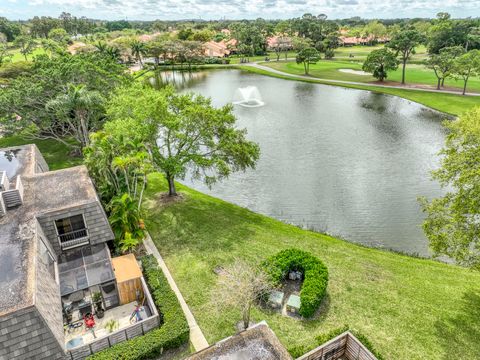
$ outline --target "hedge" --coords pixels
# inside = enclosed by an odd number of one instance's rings
[[[301,289],[300,296],[301,303],[299,313],[304,317],[310,317],[316,312],[325,296],[328,283],[328,269],[319,259],[307,252],[292,248],[282,251],[266,260],[263,264],[264,269],[274,283],[278,285],[286,278],[289,272],[293,270],[300,271],[304,274],[304,281]]]
[[[189,327],[187,321],[176,296],[158,265],[157,261],[153,255],[142,256],[143,272],[154,302],[160,314],[162,323],[160,327],[149,332],[142,336],[117,344],[112,347],[90,356],[88,359],[97,360],[109,360],[113,359],[134,360],[149,359],[157,357],[162,354],[165,350],[179,347],[189,340]]]

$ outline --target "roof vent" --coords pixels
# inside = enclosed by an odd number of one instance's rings
[[[14,188],[10,188],[10,183],[5,171],[1,171],[0,174],[0,195],[1,199],[0,204],[0,216],[5,215],[7,209],[15,207],[23,204],[23,194],[24,190],[22,181],[20,175],[17,176]]]
[[[9,181],[8,177],[6,173],[6,171],[0,171],[0,192],[3,191],[9,190]]]

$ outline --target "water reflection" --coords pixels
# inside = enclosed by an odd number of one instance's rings
[[[9,179],[11,179],[15,176],[17,171],[20,164],[16,157],[20,149],[14,149],[16,150],[0,151],[0,171],[6,171],[6,173]]]
[[[209,74],[205,71],[155,71],[152,76],[147,79],[149,84],[156,89],[160,89],[170,84],[181,90],[189,87],[202,80]]]
[[[258,108],[234,107],[239,127],[247,127],[249,138],[260,144],[261,156],[255,170],[234,174],[228,179],[217,184],[210,190],[203,184],[186,178],[184,183],[199,190],[284,221],[315,230],[331,233],[352,241],[427,255],[427,243],[421,229],[422,215],[416,199],[419,195],[434,197],[443,194],[438,184],[430,180],[429,172],[438,166],[437,154],[443,143],[445,133],[440,123],[444,116],[427,110],[422,106],[396,97],[349,89],[281,80],[233,70],[219,70],[191,83],[188,89],[211,97],[214,106],[220,106],[232,101],[238,87],[257,86],[266,105]]]

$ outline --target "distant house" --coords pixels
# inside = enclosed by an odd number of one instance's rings
[[[385,36],[386,37],[374,38],[372,35],[365,37],[357,37],[341,36],[339,37],[341,45],[345,46],[366,45],[374,43],[388,43],[390,40],[390,38]]]
[[[70,52],[70,54],[74,55],[82,49],[88,46],[86,44],[82,42],[74,42],[72,45],[68,46],[68,52]]]
[[[292,49],[293,47],[292,41],[290,37],[286,36],[280,36],[276,35],[267,38],[267,49],[270,50],[274,50],[274,49],[279,47],[285,49]]]
[[[148,42],[153,40],[161,33],[157,32],[156,33],[150,34],[144,34],[139,36],[138,39],[139,41],[144,42]]]
[[[231,39],[227,41],[222,40],[221,42],[210,41],[203,44],[204,48],[204,52],[205,56],[210,57],[226,57],[234,52],[237,44],[237,39]]]
[[[35,144],[16,147],[0,149],[0,359],[82,359],[115,343],[157,327],[159,323],[158,314],[151,302],[147,300],[142,322],[135,324],[132,331],[128,318],[135,308],[134,303],[124,305],[107,243],[115,238],[85,165],[51,172]],[[109,335],[105,327],[105,320],[109,317],[119,321],[119,329]],[[135,289],[143,299],[149,298],[148,289],[144,286]],[[102,309],[97,311],[94,300],[97,295]],[[86,318],[93,318],[95,327],[89,328]]]
[[[278,43],[279,37],[280,36],[272,36],[267,38],[267,47],[268,49],[272,49],[276,47]]]

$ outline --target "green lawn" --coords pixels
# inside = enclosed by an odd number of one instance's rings
[[[343,69],[362,70],[362,64],[357,62],[345,60],[323,60],[310,66],[310,75],[314,77],[339,80],[370,83],[378,81],[371,76],[345,73],[338,70]],[[437,81],[433,71],[420,64],[407,64],[406,75],[406,80],[407,84],[420,84],[435,87]],[[304,75],[304,68],[302,64],[297,64],[294,62],[271,62],[262,64],[288,73]],[[467,91],[480,92],[480,77],[473,77],[469,81]],[[459,90],[463,88],[463,81],[452,79],[447,79],[444,86],[454,88]],[[399,69],[389,73],[388,80],[399,83],[401,82],[401,67]]]
[[[12,62],[25,61],[25,57],[21,54],[19,49],[13,49],[8,52],[11,54],[11,60]],[[27,56],[27,60],[32,60],[35,56],[45,54],[45,50],[40,47],[38,47],[34,49],[32,53]]]
[[[230,59],[230,64],[240,64],[240,61],[242,57],[238,55],[233,55],[227,58]],[[260,61],[264,61],[266,57],[265,55],[261,55],[263,56],[255,56],[249,57],[249,61],[251,62]],[[275,52],[269,52],[267,56],[270,58],[271,62],[272,61],[276,60],[276,56]],[[288,54],[288,57],[293,58],[295,57],[295,53],[293,51]],[[285,54],[284,56],[283,52],[280,58],[280,59],[284,59]]]
[[[248,71],[264,75],[295,81],[303,81],[307,82],[334,85],[350,88],[373,91],[380,93],[390,94],[414,101],[434,109],[453,115],[458,115],[475,106],[480,106],[480,97],[466,96],[451,94],[444,94],[433,91],[429,92],[396,88],[384,88],[373,85],[375,84],[355,85],[351,85],[339,83],[335,84],[331,82],[324,82],[312,76],[312,79],[295,79],[290,77],[272,73],[264,70],[246,66],[237,65],[235,67]],[[269,65],[278,65],[281,63],[270,63]],[[342,80],[345,78],[338,78],[335,80]]]
[[[315,337],[346,325],[364,334],[387,359],[477,359],[480,349],[480,273],[453,266],[359,246],[333,238],[294,227],[180,186],[184,200],[165,205],[160,199],[159,193],[166,191],[166,184],[160,174],[150,176],[145,206],[147,227],[171,271],[181,291],[210,343],[217,341],[234,333],[234,325],[241,317],[236,311],[219,312],[213,305],[211,291],[216,282],[215,267],[226,265],[238,257],[254,264],[284,248],[297,247],[313,253],[325,262],[330,272],[328,295],[317,318],[306,321],[295,320],[257,308],[252,311],[254,321],[266,320],[289,351],[305,351],[316,346]]]
[[[367,46],[357,45],[359,46],[341,47],[335,49],[335,59],[346,59],[354,61],[359,61],[363,62],[371,51],[385,47],[383,45]],[[419,62],[425,60],[427,57],[427,50],[425,46],[421,45],[416,48],[416,53],[411,56],[411,62]],[[349,56],[353,54],[353,57]]]

